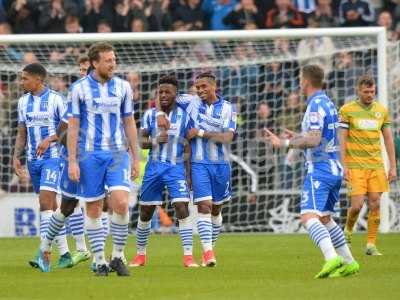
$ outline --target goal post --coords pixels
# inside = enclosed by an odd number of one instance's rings
[[[388,75],[399,69],[398,44],[387,43],[385,28],[379,27],[352,28],[280,29],[276,30],[169,32],[91,34],[62,34],[0,35],[0,76],[2,104],[0,116],[1,139],[0,148],[0,182],[3,195],[31,192],[29,185],[19,182],[10,169],[12,148],[15,140],[16,116],[16,100],[22,93],[18,85],[17,75],[25,63],[39,61],[48,69],[50,76],[49,83],[51,87],[65,94],[69,85],[78,77],[77,57],[86,52],[91,43],[107,41],[116,47],[118,66],[117,73],[129,81],[134,90],[135,105],[140,117],[154,98],[157,81],[162,74],[175,73],[180,83],[180,92],[193,91],[193,79],[200,71],[211,70],[216,74],[221,94],[234,104],[238,111],[238,134],[232,145],[232,165],[233,199],[224,209],[224,229],[228,231],[273,232],[299,232],[299,210],[301,182],[304,174],[301,157],[296,153],[287,154],[270,148],[263,138],[260,129],[267,127],[279,133],[285,125],[296,129],[300,123],[304,101],[299,92],[299,71],[302,65],[311,62],[321,63],[326,71],[327,91],[338,106],[355,96],[354,90],[357,77],[368,71],[378,79],[378,100],[391,110],[399,108],[400,94],[394,84],[388,87]],[[381,231],[400,230],[400,206],[393,196],[398,194],[396,190],[383,196],[381,207]],[[344,189],[338,208],[347,208],[348,203]],[[345,219],[343,212],[338,211],[337,216],[342,225]],[[359,224],[359,229],[365,229],[362,219]],[[392,98],[389,104],[388,95]]]

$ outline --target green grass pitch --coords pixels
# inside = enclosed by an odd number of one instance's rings
[[[112,299],[138,299],[142,300],[169,299],[202,299],[206,300],[265,299],[400,299],[400,234],[380,234],[379,239],[379,248],[385,255],[381,257],[367,257],[363,252],[365,235],[355,235],[353,245],[353,251],[362,268],[358,275],[346,278],[317,280],[312,278],[322,266],[322,256],[306,235],[262,235],[242,234],[238,235],[222,234],[216,249],[218,264],[216,268],[184,269],[181,262],[181,252],[179,236],[151,236],[148,251],[148,262],[147,267],[132,269],[132,276],[118,278],[113,272],[108,278],[96,278],[89,270],[89,263],[83,263],[71,269],[52,269],[51,273],[45,274],[28,266],[27,262],[34,254],[38,245],[38,239],[0,239],[0,299],[35,299],[39,300]],[[126,255],[130,259],[134,252],[134,237],[129,237]],[[199,243],[195,247],[195,254],[199,258]],[[56,253],[53,258],[53,264],[57,258]],[[74,244],[70,242],[71,249]]]

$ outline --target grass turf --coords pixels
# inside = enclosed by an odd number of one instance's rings
[[[89,270],[89,261],[70,269],[52,269],[51,273],[45,274],[28,266],[27,262],[35,254],[38,244],[38,239],[0,239],[0,299],[36,299],[40,300],[111,299],[191,299],[230,299],[292,299],[400,299],[400,234],[380,234],[379,239],[379,248],[385,255],[380,257],[371,257],[363,254],[365,235],[355,235],[353,243],[353,251],[361,266],[361,271],[358,275],[346,278],[317,280],[312,278],[322,266],[322,256],[306,235],[259,235],[243,234],[241,235],[221,235],[216,250],[219,265],[215,268],[184,269],[181,262],[181,252],[179,236],[151,236],[148,251],[148,263],[146,267],[131,269],[132,277],[118,278],[113,272],[108,278],[96,278]],[[134,237],[130,237],[126,253],[129,260],[134,251]],[[195,254],[199,255],[199,245],[195,244]],[[53,266],[56,262],[57,255],[53,256]],[[69,245],[73,248],[72,240]]]

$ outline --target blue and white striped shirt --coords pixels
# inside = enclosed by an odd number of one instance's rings
[[[186,143],[187,143],[185,138],[190,126],[190,117],[181,107],[176,106],[169,114],[170,127],[168,131],[168,143],[161,143],[154,145],[150,151],[148,160],[163,162],[167,162],[172,164],[183,163],[184,161],[184,148]],[[154,140],[160,132],[157,126],[156,109],[150,109],[145,112],[140,129],[147,131]]]
[[[27,130],[27,160],[33,160],[55,158],[59,157],[59,146],[57,142],[52,142],[47,150],[41,157],[37,157],[36,152],[37,148],[42,141],[48,137],[56,134],[56,129],[65,110],[63,96],[52,90],[46,87],[40,95],[36,96],[29,93],[26,94],[21,97],[18,102],[18,120],[19,124],[25,126]]]
[[[318,91],[308,99],[307,109],[303,118],[302,127],[302,132],[305,133],[311,130],[321,130],[321,140],[320,145],[314,148],[305,149],[306,162],[308,169],[308,173],[312,173],[318,176],[342,176],[343,172],[342,167],[339,161],[339,143],[337,134],[338,122],[338,114],[335,105],[323,91]]]
[[[71,104],[71,108],[72,116],[80,119],[80,127],[78,144],[81,152],[100,151],[117,151],[126,150],[126,139],[122,119],[133,115],[132,90],[128,82],[118,77],[114,77],[103,84],[99,82],[90,74],[73,84],[68,99]]]
[[[314,0],[293,0],[293,3],[295,7],[298,11],[303,12],[309,14],[315,11],[316,7],[316,1]]]
[[[235,108],[230,102],[224,100],[223,97],[219,96],[217,101],[209,106],[206,102],[202,101],[198,96],[184,94],[177,97],[177,103],[188,112],[191,118],[194,122],[194,127],[198,129],[202,129],[209,132],[218,132],[220,133],[229,131],[236,132],[236,117],[237,119]],[[196,163],[215,164],[225,164],[229,163],[229,145],[216,142],[200,137],[191,140],[191,160]]]

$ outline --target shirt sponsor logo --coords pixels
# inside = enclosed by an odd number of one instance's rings
[[[108,97],[106,101],[104,99],[98,98],[93,99],[93,103],[92,105],[94,109],[98,112],[106,112],[117,113],[119,109],[119,106],[120,102],[118,97]]]
[[[357,124],[359,129],[366,130],[378,130],[378,126],[379,124],[377,120],[361,119],[357,121]]]
[[[48,112],[30,112],[32,113],[27,113],[27,126],[49,126],[50,124],[50,116]]]

